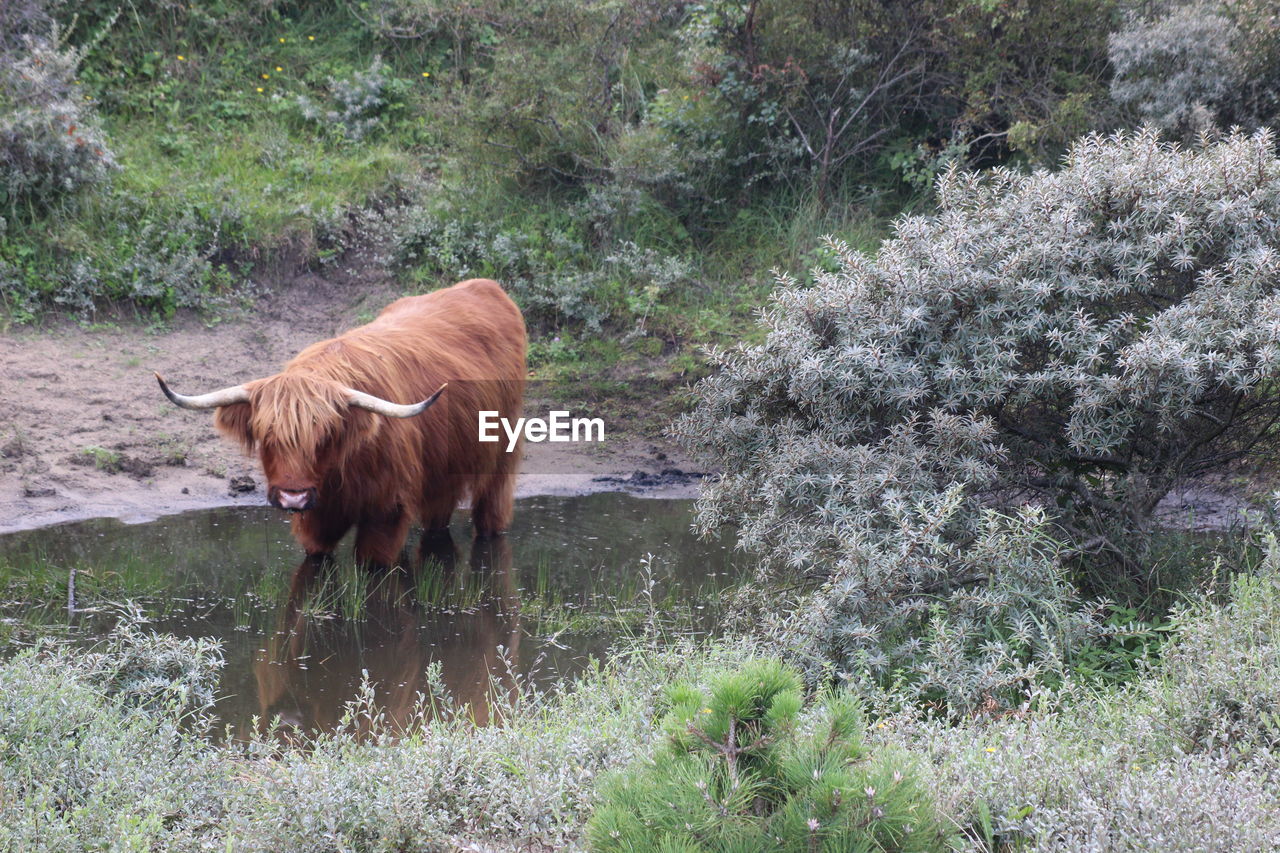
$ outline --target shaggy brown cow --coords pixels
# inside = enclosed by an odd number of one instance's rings
[[[459,502],[470,496],[475,533],[487,537],[509,526],[519,451],[508,453],[503,442],[478,442],[478,411],[487,409],[513,421],[520,416],[526,369],[526,331],[521,313],[496,282],[475,278],[424,296],[403,298],[391,304],[372,322],[306,348],[276,375],[191,398],[173,393],[157,374],[162,390],[177,405],[193,409],[216,408],[215,427],[261,457],[270,503],[295,512],[292,532],[311,558],[328,555],[352,526],[357,528],[355,550],[358,561],[385,566],[396,561],[414,517],[429,529],[444,528]],[[442,403],[427,412],[444,391]],[[402,405],[391,400],[422,402]]]

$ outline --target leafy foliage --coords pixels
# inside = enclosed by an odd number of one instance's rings
[[[1280,554],[1269,535],[1267,556],[1254,574],[1238,574],[1224,603],[1198,602],[1177,614],[1170,641],[1159,656],[1126,689],[1102,691],[1070,687],[1045,711],[957,723],[927,718],[910,707],[868,728],[868,741],[905,749],[920,758],[922,781],[938,797],[944,812],[965,829],[967,848],[980,850],[1095,851],[1157,847],[1174,852],[1203,849],[1211,825],[1214,846],[1226,850],[1274,849],[1280,842],[1280,731],[1275,714],[1280,684]]]
[[[528,320],[546,329],[576,323],[598,332],[607,323],[620,325],[630,317],[641,324],[659,301],[693,282],[693,269],[685,259],[640,246],[630,241],[616,241],[608,252],[591,246],[589,232],[582,226],[592,220],[580,207],[571,212],[582,216],[542,222],[514,222],[506,225],[489,223],[472,218],[446,218],[419,205],[402,213],[392,225],[391,255],[395,263],[415,268],[415,275],[431,283],[449,279],[481,276],[499,279],[520,304]]]
[[[940,850],[947,836],[926,795],[897,756],[870,756],[861,743],[862,718],[858,705],[848,694],[826,694],[816,707],[804,712],[799,676],[776,660],[761,660],[713,677],[709,696],[692,684],[675,684],[667,690],[668,710],[661,724],[666,742],[653,759],[616,777],[604,790],[603,801],[587,826],[587,835],[593,851],[661,850],[749,851],[754,850]]]
[[[331,130],[347,142],[358,142],[379,127],[385,114],[397,106],[396,98],[404,93],[406,86],[402,81],[391,78],[389,70],[379,57],[375,57],[368,70],[353,73],[349,79],[328,78],[327,104],[317,103],[305,94],[297,96],[296,101],[304,118]]]
[[[218,680],[224,660],[220,646],[215,642],[204,639],[184,639],[144,632],[140,627],[126,620],[117,625],[104,642],[81,658],[79,665],[87,682],[98,687],[104,694],[127,706],[155,709],[174,709],[180,713],[203,712],[213,708]]]
[[[891,508],[898,526],[877,549],[863,551],[860,560],[844,560],[805,605],[803,619],[779,619],[773,633],[804,661],[815,678],[835,670],[835,676],[872,696],[891,683],[896,696],[926,702],[958,714],[989,713],[1026,705],[1047,687],[1061,683],[1079,663],[1077,658],[1109,632],[1100,622],[1101,603],[1082,603],[1062,568],[1059,545],[1046,533],[1043,513],[1027,507],[1011,518],[987,510],[974,537],[960,546],[941,534],[961,510],[961,489],[954,488],[935,501]]]
[[[1018,149],[1036,159],[1048,159],[1080,133],[1105,126],[1105,31],[1115,5],[1109,0],[1073,0],[1064,3],[939,1],[830,3],[819,0],[788,0],[766,4],[706,3],[703,27],[711,34],[700,79],[741,120],[728,144],[739,146],[736,159],[748,173],[794,180],[809,176],[819,193],[840,187],[853,174],[863,173],[872,157],[885,148],[923,152],[925,161],[956,152],[990,164]]]

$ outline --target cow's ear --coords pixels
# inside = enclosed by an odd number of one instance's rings
[[[376,438],[381,430],[383,417],[373,412],[353,406],[348,409],[344,421],[345,435],[344,445],[353,448]]]
[[[255,447],[255,439],[253,435],[251,423],[251,406],[247,403],[238,403],[217,408],[214,419],[215,427],[221,432],[238,443],[246,454],[252,454]]]

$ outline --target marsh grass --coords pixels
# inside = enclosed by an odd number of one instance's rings
[[[141,557],[113,562],[109,569],[94,566],[90,560],[56,561],[37,552],[19,561],[0,555],[0,615],[15,625],[22,625],[31,630],[53,628],[103,613],[111,613],[125,606],[125,602],[144,601],[154,604],[155,615],[168,612],[175,606],[165,592],[171,580],[164,569]]]
[[[736,585],[709,578],[692,585],[678,583],[669,566],[648,553],[637,560],[636,570],[605,582],[593,580],[585,587],[569,595],[550,584],[550,565],[541,561],[531,591],[520,603],[521,616],[534,635],[556,638],[563,635],[615,637],[670,642],[685,636],[712,636],[721,632],[719,617],[723,615]]]
[[[121,848],[287,850],[430,850],[462,847],[582,849],[587,818],[595,810],[604,773],[649,762],[662,736],[658,728],[662,698],[672,682],[704,683],[750,667],[763,651],[747,640],[677,641],[666,649],[638,637],[555,693],[542,690],[511,667],[495,674],[489,694],[502,725],[477,727],[454,705],[437,676],[411,726],[391,726],[367,686],[347,708],[340,729],[300,742],[281,742],[269,731],[216,747],[201,734],[200,714],[174,701],[204,675],[160,664],[192,654],[181,642],[134,634],[107,645],[101,665],[55,646],[26,650],[0,664],[0,742],[23,745],[0,753],[0,844],[9,849]],[[1017,714],[946,720],[917,705],[867,708],[864,741],[873,752],[889,748],[914,773],[964,850],[1197,850],[1273,849],[1280,840],[1280,735],[1273,706],[1280,675],[1280,547],[1271,542],[1258,572],[1236,576],[1223,603],[1206,601],[1181,612],[1165,654],[1127,687],[1069,684],[1049,702]],[[147,686],[144,693],[103,691],[101,684]],[[129,695],[146,699],[142,712]]]

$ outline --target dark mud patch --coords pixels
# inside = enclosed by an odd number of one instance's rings
[[[689,471],[672,467],[656,472],[637,470],[627,477],[615,476],[594,477],[591,482],[620,488],[625,491],[690,486],[695,485],[707,475],[703,472]]]
[[[89,448],[70,457],[68,461],[71,465],[94,468],[106,474],[126,474],[140,480],[152,477],[155,473],[155,465],[144,458],[98,448]]]
[[[1155,512],[1156,521],[1164,527],[1198,532],[1219,531],[1255,527],[1267,520],[1270,514],[1265,503],[1241,490],[1218,484],[1192,482],[1173,490],[1160,501]]]

